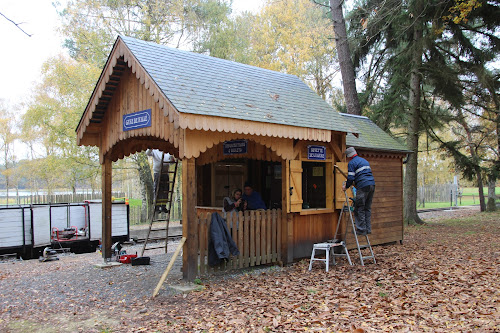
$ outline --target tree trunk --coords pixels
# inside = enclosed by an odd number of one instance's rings
[[[476,170],[476,177],[478,190],[480,203],[480,211],[482,212],[486,211],[486,206],[484,192],[484,188],[483,181],[480,168],[478,167]]]
[[[345,22],[343,14],[342,1],[340,0],[330,0],[330,6],[332,14],[334,32],[335,34],[336,46],[341,72],[344,95],[347,111],[348,114],[361,115],[361,110],[357,93],[355,79],[355,73],[348,42]]]
[[[495,176],[490,174],[488,177],[488,199],[486,209],[488,211],[496,211],[496,195],[495,191],[496,183],[496,178]]]
[[[142,207],[141,208],[141,222],[147,221],[150,216],[152,212],[152,203],[154,190],[153,181],[150,165],[147,156],[143,151],[137,154],[135,159],[137,166],[141,188]]]
[[[410,84],[409,99],[410,109],[408,123],[408,129],[407,146],[413,153],[409,154],[406,165],[406,170],[404,182],[404,220],[409,224],[424,224],[418,215],[416,207],[417,203],[417,183],[418,151],[418,147],[420,124],[420,118],[421,76],[420,71],[422,59],[422,28],[420,20],[417,20],[414,25],[413,38],[413,46],[414,50],[412,58],[412,70],[410,74]]]

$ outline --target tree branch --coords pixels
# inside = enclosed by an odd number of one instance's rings
[[[14,21],[10,19],[2,13],[0,11],[0,15],[4,17],[4,18],[12,23],[20,30],[29,37],[33,36],[29,34],[20,27],[20,25],[24,23],[25,22],[15,23]]]

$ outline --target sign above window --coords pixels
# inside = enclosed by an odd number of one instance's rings
[[[307,158],[310,160],[326,160],[326,146],[308,145],[307,147]]]
[[[235,140],[231,141],[225,141],[223,144],[223,151],[224,155],[228,155],[245,154],[248,152],[248,147],[247,140]]]
[[[151,109],[145,109],[147,110],[140,111],[125,115],[123,115],[123,132],[127,131],[140,128],[151,127]]]

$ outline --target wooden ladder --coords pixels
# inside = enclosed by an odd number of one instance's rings
[[[172,207],[174,189],[178,166],[178,159],[174,159],[173,161],[164,161],[165,153],[162,152],[161,167],[158,180],[156,185],[153,203],[153,211],[150,217],[148,232],[141,251],[141,256],[143,256],[145,251],[154,249],[165,248],[165,253],[167,253],[168,247],[168,241],[169,225]],[[165,246],[148,246],[148,243],[161,240],[165,239]],[[165,231],[165,238],[156,233]],[[166,226],[157,226],[154,224],[163,223],[166,222]],[[159,217],[162,211],[166,215],[162,218]],[[170,165],[174,166],[172,172]]]

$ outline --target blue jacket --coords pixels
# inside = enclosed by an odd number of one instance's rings
[[[266,209],[266,207],[264,201],[263,202],[261,195],[257,192],[255,191],[254,190],[250,196],[248,196],[245,194],[242,195],[243,200],[247,201],[247,209],[252,210],[262,209]]]
[[[357,190],[371,185],[375,185],[375,181],[373,176],[369,162],[363,158],[359,157],[360,156],[355,156],[348,164],[348,176],[346,184],[346,188],[350,187],[354,181]]]

